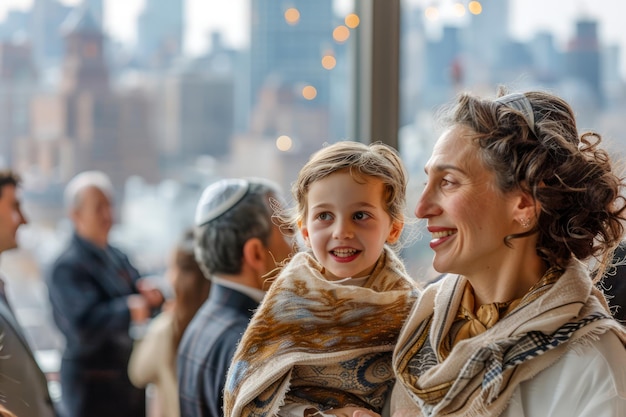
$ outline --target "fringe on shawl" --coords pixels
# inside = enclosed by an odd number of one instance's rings
[[[289,388],[295,389],[290,380],[295,366],[307,366],[313,369],[329,369],[334,383],[341,382],[342,387],[352,381],[358,392],[370,392],[357,387],[363,371],[373,372],[370,364],[351,363],[380,352],[386,352],[389,378],[393,379],[394,375],[391,363],[391,354],[401,327],[418,294],[417,285],[407,275],[401,262],[387,247],[385,253],[364,287],[341,286],[325,280],[321,274],[321,266],[307,253],[297,254],[284,269],[274,283],[253,318],[238,347],[228,375],[224,398],[225,417],[254,416],[273,416],[284,401]],[[346,378],[337,378],[331,369],[344,367]],[[266,391],[272,385],[276,390]],[[386,378],[376,383],[386,383]],[[318,377],[324,378],[324,371]],[[374,381],[381,377],[374,375]]]
[[[522,358],[506,367],[495,366],[489,376],[489,382],[485,383],[486,374],[483,374],[483,385],[468,395],[464,406],[456,400],[457,406],[462,406],[454,411],[445,411],[452,404],[449,399],[444,403],[427,404],[417,396],[416,386],[411,386],[418,383],[420,377],[407,374],[409,360],[408,356],[414,356],[420,348],[416,350],[409,345],[422,340],[424,336],[413,334],[400,336],[399,345],[404,342],[404,346],[397,347],[394,356],[394,366],[399,375],[399,382],[405,386],[409,396],[413,398],[415,405],[420,406],[424,415],[451,415],[461,415],[471,417],[490,415],[497,416],[506,408],[513,390],[521,381],[532,377],[558,360],[564,352],[592,343],[599,335],[609,331],[614,331],[624,343],[626,339],[626,331],[610,317],[603,302],[591,288],[591,282],[575,264],[570,271],[568,280],[570,285],[578,286],[576,290],[569,289],[569,301],[575,303],[576,297],[582,297],[581,308],[577,319],[572,322],[565,321],[561,327],[576,326],[576,321],[585,322],[578,328],[574,328],[565,339],[551,347],[542,351],[541,347],[535,352],[527,357],[528,361],[537,358],[546,362],[537,367],[537,362],[533,361],[533,367],[527,369]],[[521,366],[524,371],[519,373],[514,384],[507,384],[507,393],[501,392],[500,388],[504,377],[510,378],[512,370],[516,366]],[[550,291],[530,304],[540,303],[545,310],[550,308],[546,305],[551,303],[550,298],[555,299],[554,293]],[[450,302],[450,298],[445,298],[441,301],[437,290],[437,297],[430,295],[431,301],[436,298],[435,302],[442,308],[442,303]],[[425,302],[426,308],[422,311],[428,311],[429,301],[422,298],[419,303]],[[457,277],[448,277],[450,281],[456,279],[453,288],[460,284]],[[429,329],[441,333],[441,328]],[[556,282],[562,286],[564,284],[560,279]],[[454,395],[462,393],[457,388]],[[551,353],[543,355],[543,351]],[[532,323],[532,318],[527,322]],[[520,374],[524,374],[520,380]],[[407,332],[406,327],[403,333]]]

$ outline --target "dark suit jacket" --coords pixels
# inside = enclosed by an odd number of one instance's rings
[[[209,297],[198,311],[185,331],[178,349],[178,358],[177,362],[181,413],[183,417],[223,417],[223,392],[229,366],[235,352],[237,344],[246,328],[258,303],[246,295],[234,290],[214,283],[211,288]]]
[[[622,242],[615,251],[613,261],[614,265],[607,269],[604,277],[598,284],[599,288],[604,292],[614,317],[624,324],[626,324],[626,242]]]
[[[19,417],[54,417],[55,413],[48,391],[46,378],[38,366],[21,329],[12,312],[5,302],[0,298],[0,335],[1,339],[0,346],[0,403]]]
[[[127,375],[127,367],[133,342],[129,334],[130,314],[127,305],[127,296],[138,292],[135,284],[140,275],[122,252],[112,247],[103,250],[74,234],[68,246],[54,263],[47,276],[48,291],[56,324],[66,338],[66,346],[62,358],[61,371],[62,403],[67,417],[136,417],[145,415],[145,392],[132,386]]]

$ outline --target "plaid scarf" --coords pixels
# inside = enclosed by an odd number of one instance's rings
[[[300,253],[294,256],[273,283],[243,336],[231,364],[224,393],[224,411],[226,417],[275,416],[282,405],[299,404],[309,405],[320,411],[352,405],[380,411],[394,380],[391,357],[399,332],[418,294],[417,286],[406,274],[403,264],[390,249],[386,249],[363,287],[343,285],[326,280],[322,275],[323,267],[308,253]]]
[[[464,277],[449,275],[437,283],[427,287],[411,314],[398,340],[393,362],[400,387],[410,398],[414,408],[413,415],[436,416],[497,416],[503,412],[514,390],[519,384],[540,372],[558,360],[567,350],[580,343],[588,343],[606,331],[614,331],[626,344],[626,331],[610,316],[604,297],[595,289],[582,264],[573,260],[562,276],[547,274],[533,290],[525,296],[517,307],[485,332],[457,343],[444,360],[443,349],[460,304],[467,281]]]

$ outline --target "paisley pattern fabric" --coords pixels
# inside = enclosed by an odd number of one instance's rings
[[[443,349],[460,304],[467,281],[464,277],[449,275],[426,289],[411,314],[399,338],[395,352],[393,365],[398,379],[396,390],[401,389],[412,400],[413,408],[405,410],[391,410],[414,416],[498,416],[503,412],[515,388],[522,382],[531,378],[555,362],[569,349],[597,338],[599,334],[613,330],[626,345],[626,330],[610,316],[604,297],[594,287],[582,264],[574,260],[562,275],[547,274],[534,289],[525,296],[514,310],[484,332],[459,342],[448,352]]]
[[[256,417],[277,415],[279,408],[286,404],[305,404],[320,410],[349,406],[357,406],[380,411],[394,381],[394,374],[391,365],[391,355],[401,328],[419,292],[416,283],[407,276],[403,264],[390,249],[386,249],[363,287],[344,285],[327,280],[322,276],[323,267],[308,253],[298,253],[279,274],[254,316],[239,345],[228,374],[224,397],[224,411],[226,417],[237,416]]]

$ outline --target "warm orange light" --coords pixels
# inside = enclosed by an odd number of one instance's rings
[[[333,32],[333,38],[336,42],[341,43],[345,42],[349,37],[350,35],[349,29],[345,26],[341,25],[335,28]]]
[[[453,7],[454,9],[454,14],[459,17],[460,17],[464,16],[466,12],[465,7],[462,3],[455,3]]]
[[[435,7],[434,6],[430,6],[425,9],[425,16],[427,20],[437,20],[439,17],[439,10]]]
[[[482,13],[482,6],[480,2],[478,1],[472,1],[468,4],[468,8],[471,13],[475,15]]]
[[[308,85],[302,89],[302,96],[307,100],[314,100],[317,94],[317,91],[314,86]]]
[[[360,18],[356,14],[352,13],[346,16],[344,20],[346,26],[352,29],[353,29],[359,26],[360,22]]]
[[[284,152],[288,151],[292,148],[293,144],[293,143],[292,139],[288,136],[284,135],[280,135],[276,140],[276,145],[277,149]]]
[[[322,57],[322,65],[325,69],[329,70],[333,69],[336,65],[336,61],[335,57],[329,54],[328,54]]]
[[[285,11],[284,16],[284,17],[286,21],[289,25],[295,25],[299,22],[300,16],[300,12],[295,8],[290,8]]]

